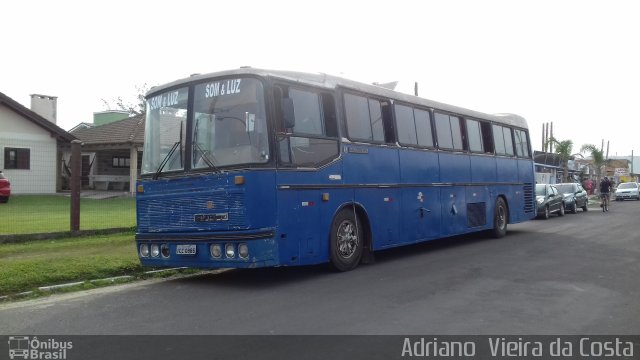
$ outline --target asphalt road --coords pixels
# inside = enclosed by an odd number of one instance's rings
[[[376,253],[376,263],[345,273],[330,272],[325,266],[227,271],[165,281],[147,281],[36,300],[0,305],[0,334],[376,334],[640,334],[640,235],[638,231],[640,216],[640,201],[627,201],[622,203],[612,202],[611,212],[589,211],[509,226],[509,235],[501,239],[473,236],[457,237]]]

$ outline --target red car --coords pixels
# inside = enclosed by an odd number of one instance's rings
[[[10,183],[8,179],[6,178],[2,172],[0,172],[0,203],[6,203],[9,199],[11,191],[10,188]]]

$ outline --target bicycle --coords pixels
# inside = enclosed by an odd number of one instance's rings
[[[608,211],[608,208],[610,200],[610,193],[608,192],[603,192],[605,193],[601,193],[601,197],[602,201],[601,205],[602,209],[603,212]]]

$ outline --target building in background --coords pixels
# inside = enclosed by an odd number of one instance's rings
[[[62,154],[70,147],[70,143],[75,137],[56,125],[57,107],[57,97],[37,94],[31,95],[31,109],[25,107],[4,94],[0,92],[0,168],[11,182],[13,194],[51,194],[62,189],[63,184],[62,175]]]

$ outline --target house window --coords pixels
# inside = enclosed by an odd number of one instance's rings
[[[128,168],[130,165],[130,158],[128,157],[121,157],[115,156],[113,157],[112,166],[115,168]]]
[[[19,169],[30,170],[30,149],[26,148],[10,148],[6,147],[4,150],[4,165],[5,169]]]

